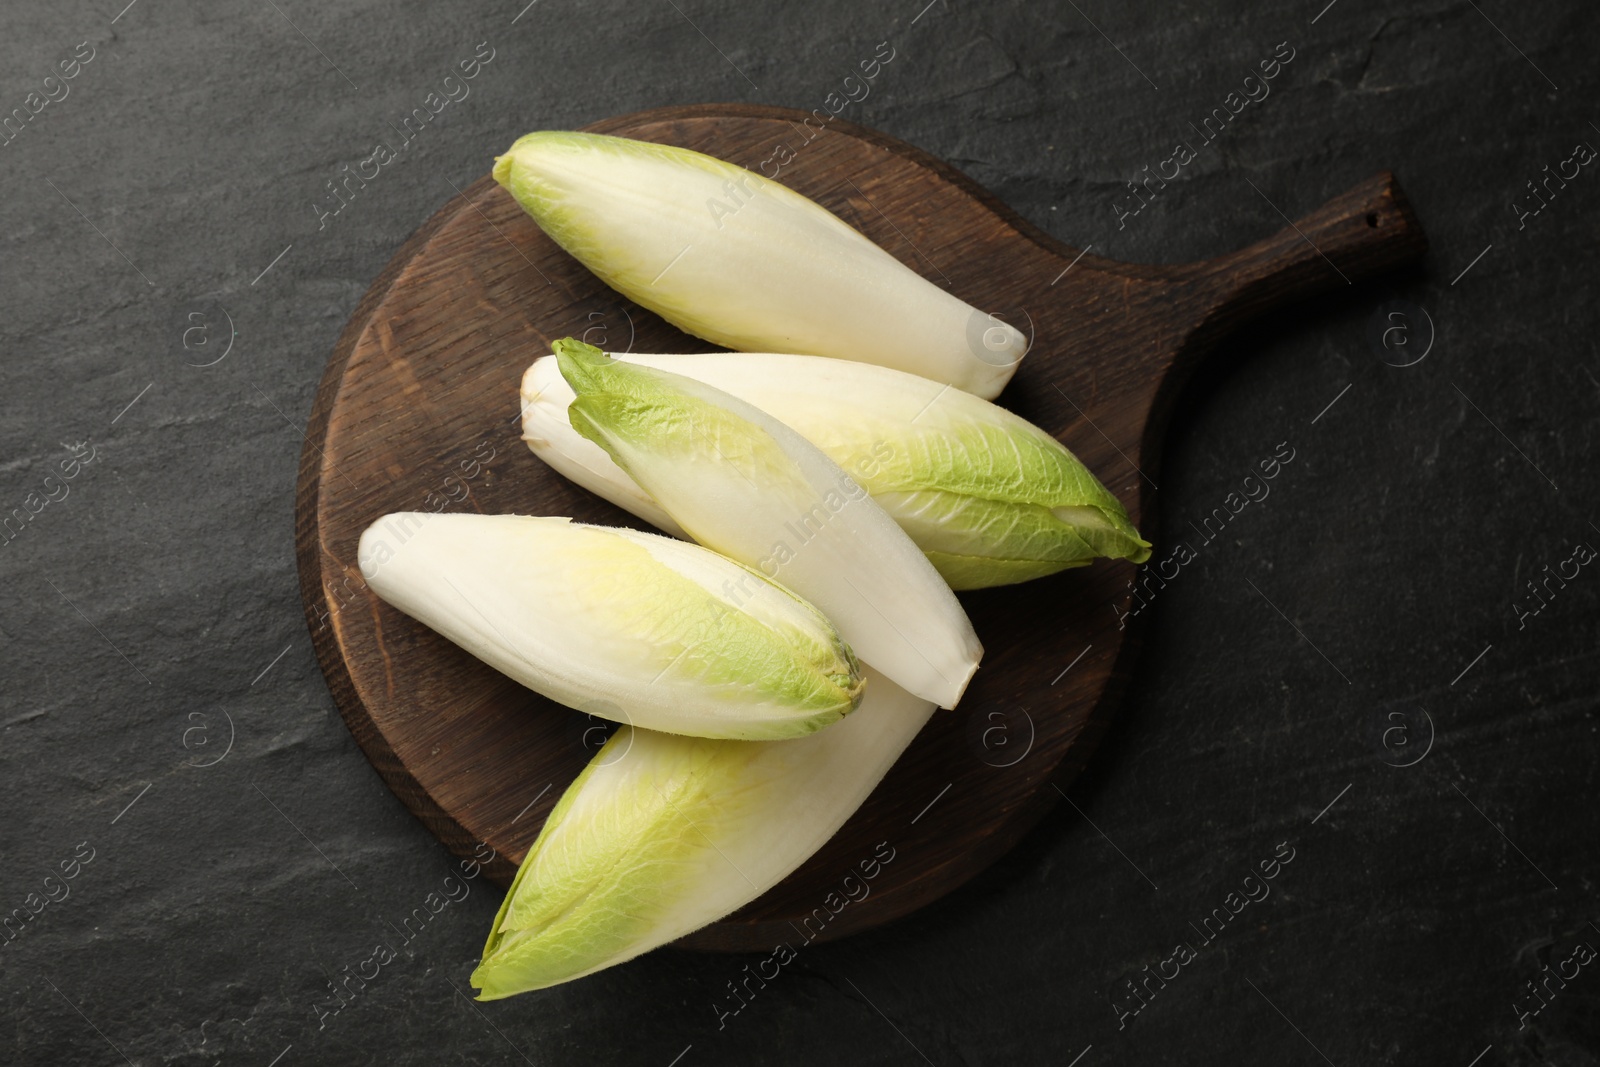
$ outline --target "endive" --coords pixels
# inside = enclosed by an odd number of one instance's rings
[[[1151,552],[1116,498],[1058,441],[1031,423],[987,401],[923,378],[879,366],[797,355],[713,353],[684,355],[625,354],[623,361],[685,375],[747,401],[804,436],[847,472],[900,524],[954,589],[971,589],[1020,582],[1107,557],[1143,562]],[[676,536],[682,530],[603,450],[573,429],[567,416],[574,394],[562,377],[555,356],[535,361],[522,380],[524,438],[534,452],[568,477]]]
[[[860,701],[864,681],[854,655],[825,617],[787,590],[704,548],[660,535],[571,523],[565,518],[500,515],[403,513],[384,517],[364,531],[358,551],[363,575],[376,594],[524,685],[573,708],[618,721],[702,737],[774,739],[806,735],[850,713]]]
[[[692,538],[788,587],[823,611],[859,656],[914,695],[953,708],[978,665],[983,650],[958,600],[913,542],[855,481],[798,433],[748,403],[688,377],[611,359],[598,349],[568,338],[553,344],[561,372],[576,394],[568,410],[572,428],[598,445]]]
[[[867,361],[910,371],[991,399],[1001,391],[1025,353],[1028,342],[1018,330],[940,289],[818,204],[762,175],[691,150],[603,135],[545,130],[521,137],[496,161],[492,174],[555,241],[613,288],[687,332],[732,349],[801,353]]]
[[[470,979],[484,1001],[561,983],[612,966],[713,922],[759,896],[810,857],[857,809],[931,715],[934,705],[913,697],[869,669],[866,696],[857,712],[826,730],[800,740],[750,743],[682,737],[624,726],[617,731],[563,795],[524,860],[494,922],[481,963]]]

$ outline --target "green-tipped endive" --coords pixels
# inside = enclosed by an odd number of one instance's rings
[[[867,364],[797,355],[714,353],[685,355],[628,354],[617,359],[690,377],[744,400],[797,431],[853,477],[905,530],[954,589],[971,589],[1020,582],[1107,557],[1143,562],[1150,552],[1116,498],[1058,441],[1031,423],[987,401],[915,375]],[[567,416],[574,394],[561,375],[555,356],[534,362],[522,382],[524,438],[534,452],[566,476],[674,535],[683,534],[678,525],[599,447],[573,429]]]
[[[978,665],[983,650],[961,605],[929,561],[886,512],[832,460],[790,428],[743,400],[682,375],[612,359],[600,350],[569,338],[554,343],[560,370],[576,395],[567,411],[573,429],[601,447],[690,537],[796,592],[826,614],[860,658],[916,696],[953,708]]]
[[[364,531],[358,551],[363,575],[376,594],[517,681],[567,706],[609,719],[699,737],[769,740],[807,735],[851,713],[862,697],[862,671],[849,647],[823,615],[791,592],[704,548],[656,534],[572,523],[566,518],[501,515],[402,513],[384,517]]]
[[[812,354],[876,363],[910,371],[991,399],[1001,391],[1025,353],[1028,341],[1018,330],[937,287],[823,207],[759,173],[686,149],[602,135],[547,130],[522,136],[494,163],[493,174],[550,237],[613,288],[689,333],[732,349]]]
[[[853,814],[928,719],[934,704],[914,698],[868,668],[867,694],[859,709],[845,720],[813,736],[791,741],[747,743],[691,738],[626,727],[617,731],[563,795],[528,853],[494,922],[481,963],[470,979],[481,1000],[492,1000],[561,983],[615,965],[715,921],[756,898],[804,862]]]

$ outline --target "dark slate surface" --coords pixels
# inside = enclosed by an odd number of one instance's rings
[[[1600,540],[1592,465],[1600,391],[1595,280],[1600,170],[1587,166],[1535,216],[1525,183],[1600,140],[1595,6],[1570,2],[1105,3],[727,3],[441,3],[87,4],[71,0],[0,15],[0,110],[56,95],[0,153],[0,511],[44,505],[0,552],[4,681],[0,909],[63,891],[0,946],[0,1062],[36,1064],[816,1064],[1593,1064],[1600,1061],[1600,965],[1574,962],[1600,943],[1594,771],[1600,567],[1585,567],[1534,616],[1525,582]],[[1169,532],[1210,512],[1282,441],[1296,458],[1155,601],[1140,676],[1108,741],[1063,806],[1004,861],[948,900],[890,928],[804,953],[719,1031],[716,1011],[745,959],[665,952],[567,987],[481,1007],[461,995],[499,896],[479,880],[405,943],[392,927],[443,883],[452,861],[389,793],[346,733],[315,664],[299,606],[292,550],[292,495],[302,432],[323,362],[360,295],[402,240],[519,133],[670,103],[744,101],[814,107],[883,39],[899,56],[847,115],[944,156],[1054,235],[1124,260],[1180,261],[1236,248],[1384,166],[1397,170],[1434,242],[1424,267],[1277,317],[1226,344],[1183,401],[1160,477]],[[482,41],[494,58],[406,154],[319,231],[324,183],[370,150]],[[1282,42],[1295,58],[1159,198],[1119,229],[1115,205],[1140,167],[1155,164]],[[1395,368],[1366,339],[1370,319],[1391,298],[1420,306],[1436,334],[1425,360]],[[1193,929],[1265,859],[1294,856],[1212,943]],[[318,1017],[328,985],[385,941],[401,950],[352,1004]],[[1126,990],[1148,968],[1178,974],[1144,1004]],[[1577,974],[1534,1001],[1525,987],[1546,965]],[[65,86],[43,79],[82,43],[89,60]],[[1415,311],[1400,320],[1419,355],[1429,328]],[[1162,963],[1184,939],[1200,949],[1188,964]]]

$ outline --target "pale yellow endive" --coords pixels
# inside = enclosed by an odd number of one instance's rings
[[[826,209],[781,183],[709,155],[671,146],[588,133],[542,131],[522,136],[496,162],[492,174],[553,239],[607,284],[691,334],[733,349],[818,355],[876,363],[922,375],[990,399],[1000,393],[1026,352],[1028,341],[1017,329],[930,282]]]
[[[700,546],[655,534],[572,523],[565,518],[506,515],[402,513],[383,517],[364,532],[359,552],[362,575],[379,596],[517,681],[572,708],[613,720],[700,737],[770,739],[803,736],[849,714],[861,698],[862,678],[854,655],[825,616],[790,591]]]
[[[805,861],[835,833],[862,803],[933,713],[935,707],[908,694],[868,667],[866,696],[856,713],[809,737],[789,741],[751,742],[705,740],[625,727],[616,732],[564,794],[530,849],[496,918],[472,984],[486,1001],[554,985],[618,964],[715,921],[761,895]]]
[[[1150,552],[1119,501],[1066,448],[1040,428],[990,402],[930,380],[881,366],[809,356],[745,353],[658,355],[631,353],[613,358],[690,377],[748,402],[798,432],[847,472],[905,531],[955,590],[1012,584],[1107,558],[1144,562]],[[597,445],[571,427],[567,409],[575,396],[551,355],[537,360],[524,375],[521,394],[524,439],[533,451],[562,474],[677,537],[684,535],[680,526]]]

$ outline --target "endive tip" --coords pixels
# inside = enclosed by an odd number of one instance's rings
[[[575,338],[568,336],[554,341],[551,346],[552,352],[559,359],[564,356],[576,358],[580,357],[591,362],[612,362],[612,358],[600,349]]]
[[[574,390],[580,391],[587,385],[593,384],[589,379],[590,374],[594,371],[616,362],[601,349],[571,337],[566,337],[553,342],[551,348],[562,376]]]
[[[540,149],[581,148],[588,146],[598,136],[568,131],[545,130],[531,132],[520,137],[501,155],[496,157],[491,176],[510,192],[514,162],[520,161],[526,166],[537,166],[538,159],[530,154]]]
[[[532,148],[549,139],[551,131],[536,131],[519,137],[502,155],[497,156],[492,171],[492,175],[496,182],[509,191],[511,190],[513,164],[522,151]]]

